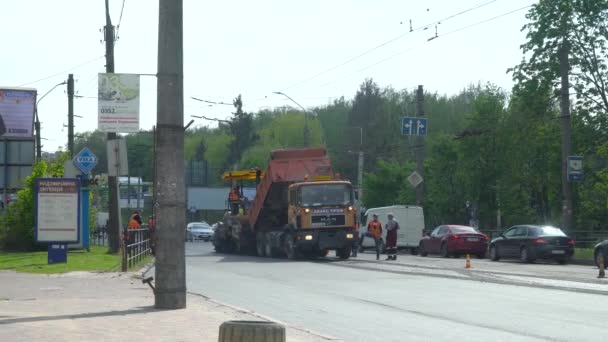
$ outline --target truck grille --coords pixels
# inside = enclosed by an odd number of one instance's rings
[[[335,226],[344,225],[345,223],[345,215],[316,215],[312,216],[312,225],[315,226]]]

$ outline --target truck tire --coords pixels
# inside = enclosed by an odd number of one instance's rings
[[[349,258],[351,254],[351,247],[344,247],[342,248],[337,250],[336,253],[336,254],[339,258],[344,260],[349,259]]]
[[[259,257],[264,257],[266,254],[265,243],[266,237],[264,233],[257,233],[256,236],[256,255]]]
[[[286,334],[284,326],[274,322],[256,321],[228,321],[221,324],[219,331],[219,342],[286,342]]]
[[[265,234],[264,245],[266,258],[267,257],[275,258],[279,256],[278,255],[276,251],[276,248],[273,247],[272,235],[270,234]]]

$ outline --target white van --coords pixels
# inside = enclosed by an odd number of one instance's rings
[[[367,225],[372,219],[373,214],[378,215],[378,220],[383,223],[383,236],[381,249],[384,250],[384,243],[386,236],[386,232],[384,228],[388,219],[387,214],[391,212],[394,214],[394,218],[399,224],[400,229],[398,230],[397,245],[399,249],[409,249],[412,254],[417,254],[420,241],[423,236],[423,231],[425,227],[424,222],[424,217],[423,208],[418,206],[396,205],[384,207],[371,208],[366,211],[360,228],[361,237],[367,230]],[[364,237],[362,247],[363,249],[374,248],[375,246],[373,239],[369,237]]]

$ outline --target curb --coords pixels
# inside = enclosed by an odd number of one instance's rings
[[[581,259],[572,259],[571,261],[570,259],[570,264],[588,266],[595,266],[595,262],[593,260]]]
[[[277,323],[289,328],[313,335],[329,341],[343,342],[344,340],[334,337],[322,334],[308,329],[295,326],[289,324],[272,318],[255,312],[251,310],[246,309],[219,301],[208,297],[204,295],[192,292],[187,292],[187,294],[197,296],[203,298],[208,301],[221,306],[227,307],[234,310],[260,318],[266,321],[271,322]]]

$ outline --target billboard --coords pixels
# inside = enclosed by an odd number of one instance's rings
[[[79,231],[80,183],[79,179],[63,178],[40,178],[36,180],[35,211],[35,233],[37,242],[79,242]]]
[[[100,73],[98,76],[98,129],[103,132],[126,133],[134,133],[139,131],[139,110],[140,82],[139,75],[135,74],[124,74]]]
[[[28,139],[32,139],[33,133],[34,114],[36,98],[37,93],[35,89],[21,88],[8,88],[0,87],[0,140],[5,138],[9,140]]]

